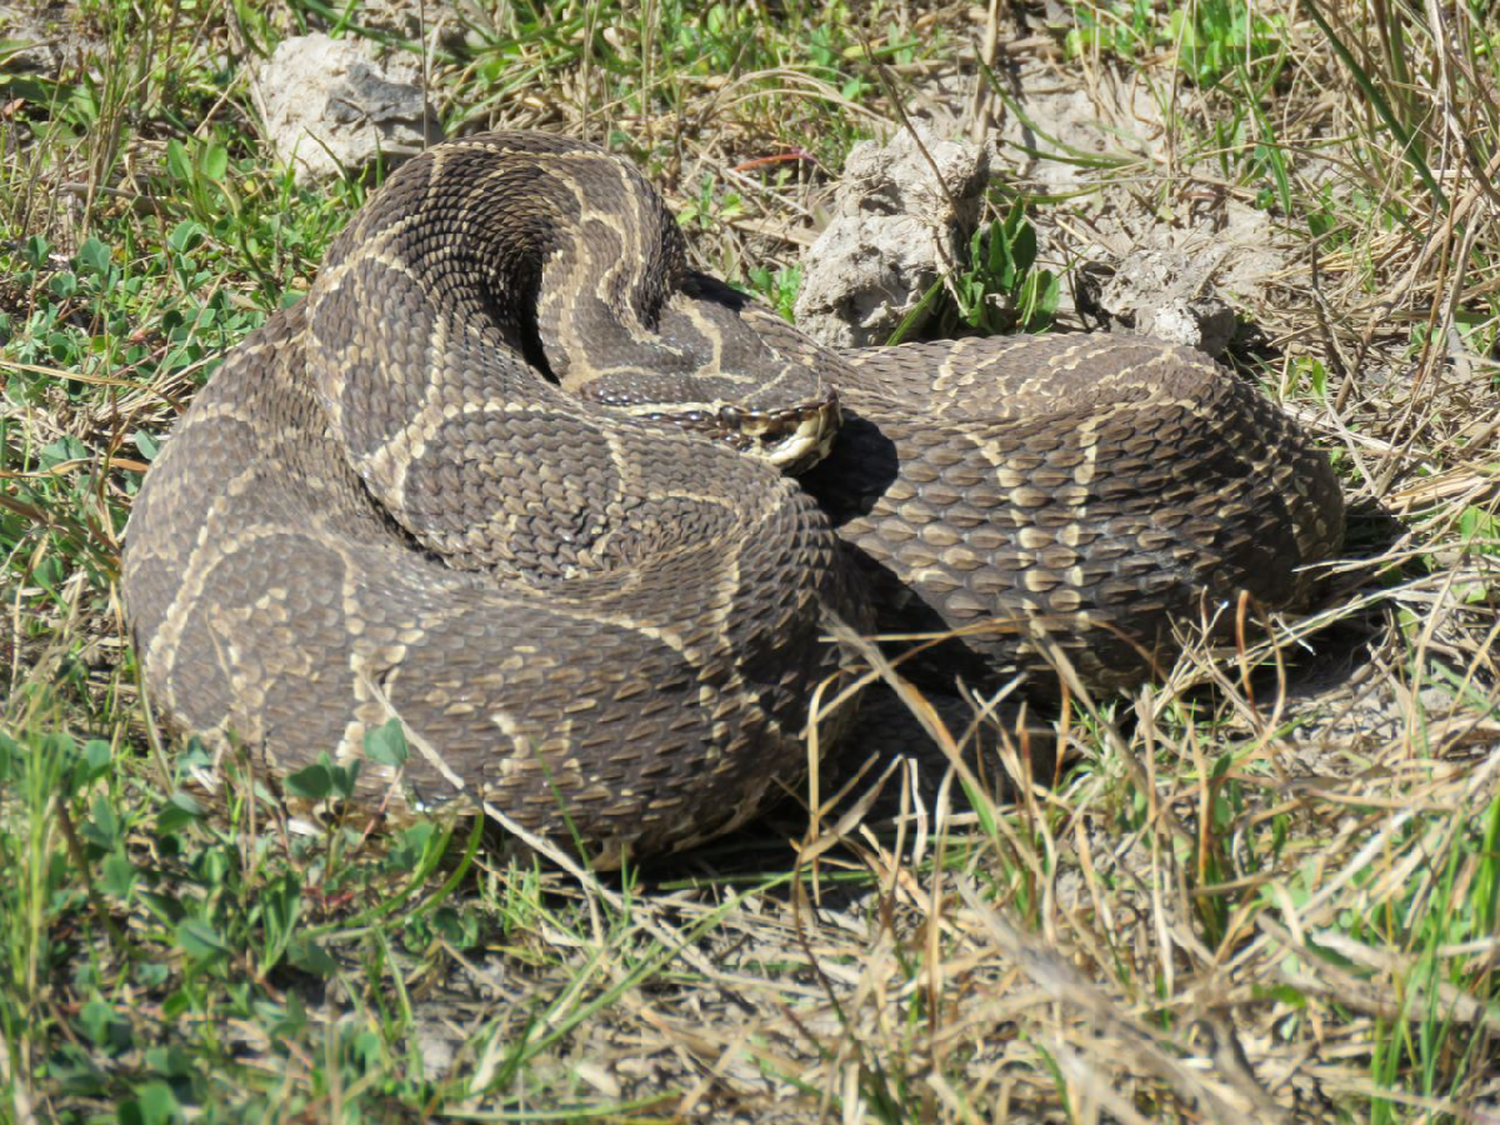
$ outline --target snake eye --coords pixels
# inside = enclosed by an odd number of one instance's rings
[[[721,425],[727,429],[734,430],[739,429],[742,421],[741,412],[735,407],[726,405],[720,408],[718,417]]]

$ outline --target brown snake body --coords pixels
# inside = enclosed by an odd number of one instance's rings
[[[326,750],[342,761],[361,757],[364,732],[398,715],[422,747],[399,773],[365,762],[361,786],[419,809],[467,792],[542,831],[576,831],[602,860],[681,848],[739,825],[805,765],[804,729],[811,694],[846,659],[824,638],[831,615],[861,629],[950,629],[999,622],[956,643],[954,668],[981,680],[1040,670],[1036,631],[1056,638],[1086,681],[1108,686],[1136,681],[1170,646],[1169,622],[1245,588],[1267,605],[1292,604],[1307,591],[1306,567],[1338,547],[1343,504],[1327,461],[1277,408],[1196,352],[1142,339],[1035,336],[829,355],[753,302],[685,269],[682,238],[654,192],[626,162],[580,142],[536,134],[493,134],[439,146],[401,168],[333,245],[310,295],[235,348],[165,444],[134,506],[124,563],[124,598],[153,699],[177,727],[254,747],[275,770],[298,769]]]

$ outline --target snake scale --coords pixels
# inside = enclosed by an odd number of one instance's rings
[[[575,831],[601,862],[683,848],[741,824],[805,767],[809,699],[851,661],[826,635],[835,617],[861,631],[960,631],[933,676],[996,683],[1017,673],[1052,682],[1036,636],[1054,637],[1086,682],[1107,687],[1134,682],[1172,649],[1170,623],[1248,590],[1266,606],[1292,605],[1307,593],[1307,567],[1339,547],[1343,505],[1330,465],[1290,419],[1250,387],[1192,350],[1139,338],[1022,337],[828,353],[757,303],[687,268],[683,238],[658,196],[629,162],[574,139],[499,132],[437,146],[399,169],[334,243],[309,294],[235,347],[164,443],[133,508],[123,566],[123,595],[148,688],[172,726],[219,741],[239,740],[275,771],[298,770],[327,750],[339,762],[361,758],[364,732],[398,715],[421,748],[402,768],[362,762],[361,793],[419,811],[463,792],[486,798],[538,831]]]

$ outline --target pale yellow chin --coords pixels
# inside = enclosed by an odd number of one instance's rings
[[[833,406],[802,420],[794,430],[777,436],[776,440],[759,444],[757,452],[772,465],[784,472],[794,474],[807,471],[827,456],[838,430],[839,420],[837,407]]]

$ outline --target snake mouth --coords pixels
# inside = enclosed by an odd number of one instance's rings
[[[796,474],[811,468],[828,454],[841,422],[841,414],[837,396],[831,393],[827,399],[787,410],[772,412],[746,410],[732,406],[721,407],[714,419],[713,435],[746,454],[763,459],[784,472]]]
[[[637,416],[659,422],[667,422],[686,430],[726,444],[744,454],[767,462],[784,473],[795,475],[810,469],[828,455],[842,421],[837,395],[831,391],[825,399],[783,410],[763,411],[729,405],[669,412],[656,408],[629,411]]]

